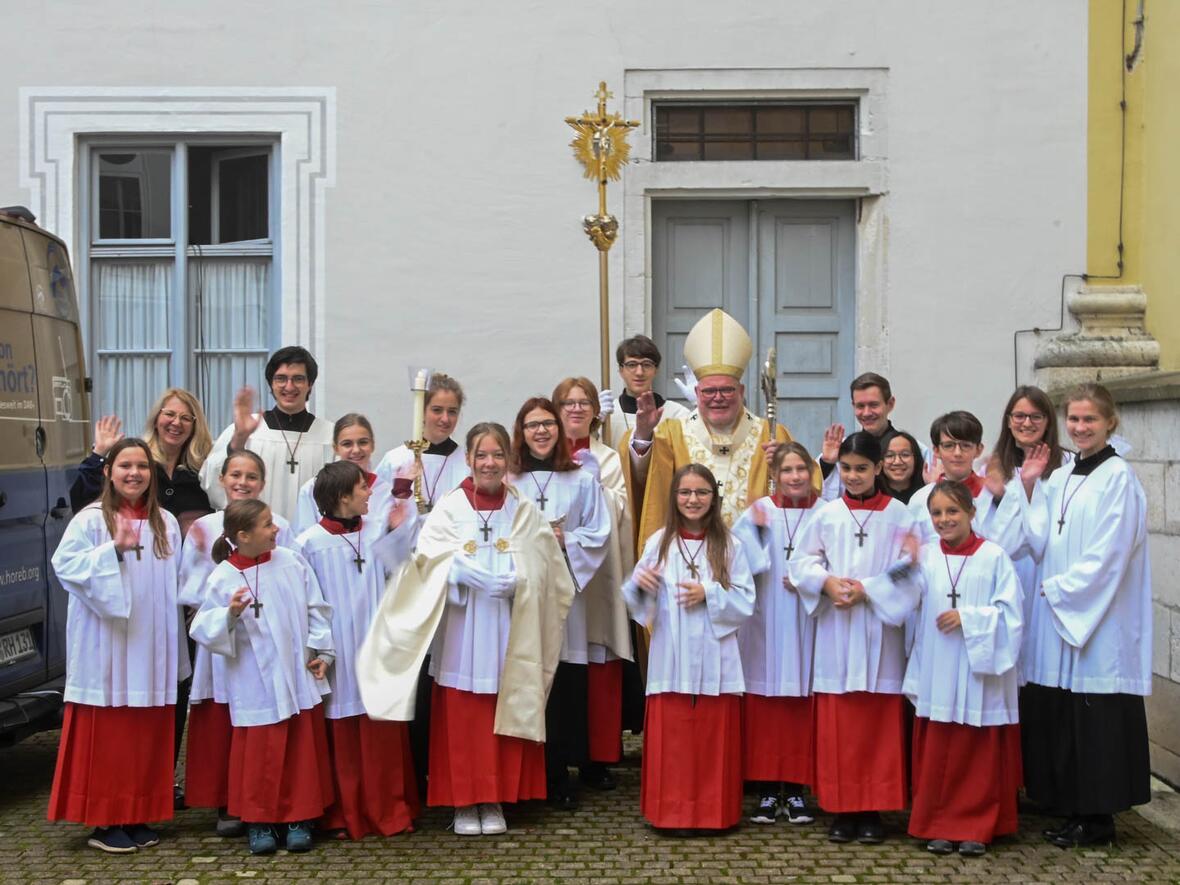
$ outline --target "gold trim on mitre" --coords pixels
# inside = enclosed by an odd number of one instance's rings
[[[683,350],[685,360],[698,379],[713,375],[724,375],[739,379],[743,376],[753,350],[752,342],[746,330],[732,317],[720,309],[713,309],[694,325],[686,337]]]

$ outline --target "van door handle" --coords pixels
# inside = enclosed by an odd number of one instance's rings
[[[69,517],[72,511],[70,507],[66,502],[64,498],[59,497],[57,504],[49,511],[52,517],[59,520]]]

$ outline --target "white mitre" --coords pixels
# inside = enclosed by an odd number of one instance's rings
[[[686,337],[683,350],[685,360],[698,379],[715,375],[725,375],[740,380],[749,362],[753,348],[751,339],[745,329],[732,317],[720,309],[713,309],[694,325]]]

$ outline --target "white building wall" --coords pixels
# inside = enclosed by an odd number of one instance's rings
[[[878,69],[885,72],[884,120],[868,121],[888,131],[882,190],[862,219],[863,234],[880,242],[871,276],[878,319],[860,332],[858,368],[887,373],[899,398],[898,423],[922,433],[936,413],[963,406],[980,414],[990,440],[1013,380],[1013,330],[1057,324],[1060,275],[1083,268],[1085,220],[1086,4],[1077,2],[856,0],[820,4],[807,0],[704,2],[459,2],[442,4],[209,1],[184,5],[109,0],[5,5],[5,32],[24,36],[5,49],[7,100],[0,100],[0,204],[30,201],[21,184],[21,87],[311,87],[335,90],[336,184],[324,194],[324,331],[322,394],[326,417],[359,407],[373,416],[381,448],[401,440],[408,429],[404,358],[423,357],[462,380],[471,398],[465,424],[485,417],[508,421],[525,395],[548,392],[563,374],[597,374],[597,262],[579,222],[595,205],[593,189],[571,157],[564,117],[591,107],[597,81],[607,79],[622,110],[626,73],[650,69]],[[624,278],[644,271],[622,245],[612,252],[613,338],[644,326],[642,312],[623,315]],[[622,219],[629,178],[612,187],[611,208]],[[1022,352],[1022,381],[1032,375]]]

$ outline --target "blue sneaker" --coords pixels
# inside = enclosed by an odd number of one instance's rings
[[[248,830],[249,852],[254,855],[273,854],[277,849],[277,838],[272,827],[265,824],[250,824]]]
[[[88,846],[109,853],[126,854],[139,850],[136,844],[122,827],[99,827],[94,830],[87,842]]]
[[[129,837],[135,844],[140,849],[154,846],[159,844],[160,839],[158,833],[144,824],[134,824],[123,828]]]
[[[286,847],[289,852],[307,852],[313,847],[312,831],[310,822],[288,823],[286,838]]]

